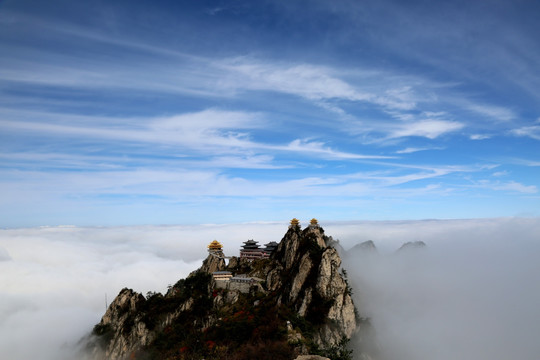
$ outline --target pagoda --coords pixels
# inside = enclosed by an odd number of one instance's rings
[[[294,218],[290,221],[289,229],[290,228],[300,227],[300,224],[298,219]]]
[[[318,220],[314,218],[313,217],[310,221],[310,223],[309,227],[312,228],[317,228],[319,227],[318,222]]]
[[[209,252],[219,252],[223,250],[223,248],[222,244],[217,241],[218,240],[214,240],[207,246]]]

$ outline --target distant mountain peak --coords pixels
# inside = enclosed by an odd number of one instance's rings
[[[418,249],[423,248],[427,246],[423,241],[414,241],[410,242],[407,242],[405,243],[397,250],[398,252],[406,250]]]

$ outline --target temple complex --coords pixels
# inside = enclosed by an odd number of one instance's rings
[[[264,259],[269,258],[271,254],[277,247],[278,243],[274,241],[265,244],[265,248],[260,248],[257,241],[251,239],[245,242],[240,251],[240,258],[248,259],[249,260]]]
[[[266,258],[269,256],[265,256],[265,252],[264,249],[260,248],[257,241],[255,241],[251,239],[245,242],[240,251],[240,258],[244,258],[250,260],[252,260]]]
[[[227,271],[214,271],[212,275],[216,288],[220,288],[233,290],[237,290],[243,292],[249,292],[250,288],[264,280],[242,275],[235,275],[231,272]],[[267,243],[262,247],[254,239],[250,239],[244,242],[240,250],[240,259],[246,259],[250,261],[262,259],[268,259],[273,252],[277,249],[279,244],[274,241]],[[214,239],[208,246],[208,252],[213,256],[224,259],[229,258],[224,256],[222,244]],[[290,222],[289,228],[293,228],[300,227],[299,219],[293,218]],[[312,218],[310,221],[309,228],[319,228],[318,219]]]

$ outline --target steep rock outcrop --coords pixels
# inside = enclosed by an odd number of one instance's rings
[[[333,303],[328,312],[328,318],[331,322],[321,328],[320,336],[321,340],[318,342],[328,342],[334,344],[338,343],[343,336],[350,338],[356,329],[357,323],[355,315],[355,309],[346,280],[339,272],[341,264],[341,259],[334,248],[328,248],[323,253],[319,269],[316,288],[324,299],[334,299]]]
[[[291,226],[278,246],[276,250],[272,255],[272,258],[278,260],[282,265],[285,270],[290,270],[293,266],[298,260],[299,253],[298,249],[300,245],[300,237],[301,235],[300,226]]]
[[[137,319],[137,315],[145,302],[145,298],[141,294],[137,293],[130,289],[124,288],[110,305],[103,317],[101,321],[94,330],[96,332],[108,332],[107,336],[112,338],[103,355],[108,359],[121,359],[131,352],[142,346],[148,345],[154,338],[153,333],[149,331],[145,324]]]
[[[224,256],[222,252],[218,253],[214,254],[216,255],[209,254],[207,258],[203,261],[203,263],[201,267],[198,271],[202,271],[210,274],[217,271],[221,271],[225,269],[226,265],[225,261],[223,257]]]
[[[300,262],[297,273],[292,282],[291,289],[289,295],[289,301],[294,303],[298,297],[299,293],[303,286],[308,276],[312,270],[313,264],[308,252],[300,259]]]
[[[267,280],[272,290],[281,289],[281,293],[290,294],[283,303],[293,308],[299,316],[308,317],[318,323],[318,329],[314,339],[317,345],[323,348],[336,345],[344,338],[350,338],[354,333],[357,327],[357,318],[354,304],[351,297],[348,285],[344,277],[340,272],[341,260],[336,249],[325,245],[333,240],[324,235],[324,230],[318,226],[310,226],[301,232],[300,227],[291,227],[281,241],[276,252],[272,257],[280,264],[283,269],[275,268],[269,271]],[[282,274],[294,274],[287,276]]]

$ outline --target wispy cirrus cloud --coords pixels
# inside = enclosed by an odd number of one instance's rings
[[[525,185],[521,183],[513,181],[505,183],[493,185],[493,189],[498,190],[506,191],[510,191],[528,194],[534,194],[538,193],[538,190],[537,186],[533,185]]]
[[[515,159],[515,158],[510,160],[511,163],[522,165],[529,167],[539,167],[540,165],[540,161],[533,160],[527,159]]]
[[[407,86],[393,86],[383,79],[393,75],[366,71],[362,72],[354,71],[349,72],[345,69],[337,69],[332,67],[307,63],[264,62],[257,59],[244,57],[240,58],[226,59],[216,64],[216,66],[227,70],[229,76],[220,82],[222,87],[238,90],[250,90],[273,91],[291,94],[314,101],[341,100],[370,103],[391,109],[411,110],[417,105],[409,95],[413,90]],[[376,83],[377,77],[381,83],[387,83],[381,86]]]
[[[513,129],[510,131],[513,135],[521,137],[528,137],[536,140],[540,140],[540,125],[534,125],[532,126],[527,126],[515,129]]]
[[[251,131],[255,130],[260,131],[271,126],[265,114],[239,111],[228,111],[216,109],[208,109],[199,112],[183,114],[165,117],[128,119],[118,118],[101,119],[97,122],[93,121],[93,117],[79,117],[81,124],[73,125],[49,121],[44,122],[0,120],[0,124],[6,130],[28,134],[46,133],[55,136],[90,138],[100,141],[104,139],[164,145],[202,154],[213,154],[217,155],[228,154],[242,155],[246,151],[263,152],[277,152],[300,153],[312,156],[322,156],[327,159],[382,159],[391,157],[380,155],[368,155],[345,152],[333,149],[321,141],[312,141],[305,139],[296,139],[286,144],[265,143],[253,139]],[[47,114],[46,118],[52,118],[55,114]],[[272,154],[263,154],[267,156]]]
[[[393,125],[386,139],[392,139],[415,136],[416,137],[424,137],[430,139],[435,139],[445,134],[460,130],[464,128],[465,124],[455,121],[449,121],[434,119],[428,119],[409,123],[397,124]]]
[[[225,167],[243,166],[255,169],[273,169],[267,160],[242,160],[255,163],[235,165],[235,159],[215,158],[215,170],[209,170],[209,166],[180,167],[172,163],[167,167],[162,164],[157,167],[110,169],[87,171],[83,169],[73,172],[26,171],[17,169],[0,171],[1,178],[0,185],[5,189],[7,194],[25,193],[25,199],[19,199],[24,203],[27,199],[38,203],[56,198],[62,201],[69,201],[75,197],[89,200],[110,196],[127,199],[131,202],[137,203],[147,197],[153,197],[165,202],[185,201],[185,200],[228,196],[237,198],[250,197],[256,198],[269,196],[284,199],[289,202],[288,198],[307,197],[324,198],[346,196],[353,197],[376,196],[386,196],[392,191],[396,197],[419,195],[422,191],[415,192],[411,189],[401,192],[395,187],[400,185],[426,182],[436,178],[440,179],[453,174],[467,174],[484,171],[482,167],[475,168],[454,166],[440,167],[430,167],[401,164],[387,164],[388,170],[356,173],[334,174],[330,171],[324,172],[318,171],[316,176],[296,173],[286,177],[282,175],[276,179],[268,178],[255,179],[246,176],[232,175],[225,171],[219,170]],[[2,203],[6,204],[16,202],[17,198],[10,195],[3,198]],[[234,163],[218,165],[220,161]],[[444,191],[439,185],[439,191]]]
[[[250,56],[216,59],[187,54],[122,36],[107,36],[71,25],[60,31],[77,39],[86,38],[96,42],[96,46],[113,45],[120,47],[115,51],[127,48],[135,52],[133,57],[120,65],[108,62],[104,59],[81,57],[80,61],[45,50],[31,49],[38,61],[25,58],[26,66],[14,66],[11,61],[0,69],[0,77],[8,82],[65,87],[78,90],[99,89],[103,91],[114,91],[119,88],[127,92],[167,94],[181,94],[205,99],[228,98],[238,98],[262,91],[275,92],[304,99],[316,106],[325,108],[348,121],[355,117],[356,109],[344,109],[343,102],[373,107],[376,111],[390,113],[396,119],[409,121],[409,125],[400,125],[376,119],[355,127],[382,133],[382,138],[393,139],[411,136],[417,136],[435,139],[442,133],[454,131],[460,122],[435,118],[429,122],[423,117],[418,117],[410,112],[419,110],[425,114],[442,114],[436,107],[445,103],[436,95],[441,85],[420,76],[405,76],[382,70],[375,70],[367,66],[351,69],[294,61],[266,61]],[[512,111],[502,107],[474,104],[469,101],[461,100],[465,107],[487,116],[493,116],[505,121],[516,116]],[[418,123],[423,130],[414,126]]]
[[[393,158],[392,156],[372,155],[366,155],[337,151],[327,146],[324,142],[305,139],[295,139],[285,146],[271,147],[278,150],[291,151],[305,153],[317,154],[330,159],[346,159],[350,160],[359,159],[389,159]]]
[[[468,103],[464,106],[468,109],[478,114],[483,115],[496,120],[505,122],[513,120],[518,117],[516,113],[512,110],[508,108],[499,106],[482,104],[472,103]]]
[[[260,116],[255,113],[222,111],[210,109],[201,112],[184,114],[165,118],[141,119],[133,119],[131,123],[126,124],[122,119],[110,118],[110,124],[96,124],[91,117],[86,117],[86,124],[74,125],[48,122],[0,120],[0,123],[4,129],[15,131],[19,130],[28,133],[46,133],[58,136],[76,136],[86,138],[158,143],[183,146],[202,151],[206,149],[211,149],[227,147],[231,149],[248,148],[253,146],[246,133],[240,131],[240,129],[260,127]]]
[[[488,139],[492,137],[492,135],[486,134],[473,134],[468,137],[472,140],[484,140]]]
[[[390,186],[400,185],[412,182],[440,177],[446,175],[457,172],[462,172],[463,170],[454,169],[448,168],[434,168],[429,171],[421,171],[403,175],[399,174],[354,174],[350,176],[351,178],[367,180],[373,181],[377,183],[379,187],[383,187]]]
[[[373,95],[359,91],[345,81],[336,77],[331,68],[307,64],[284,64],[266,63],[240,58],[225,61],[219,65],[226,69],[230,75],[219,84],[225,88],[261,90],[282,92],[300,96],[310,100],[317,101],[331,99],[341,99],[353,101],[368,101],[373,99]]]
[[[399,150],[396,151],[396,154],[407,154],[424,151],[433,150],[439,150],[444,149],[441,147],[409,147]]]
[[[527,194],[534,194],[538,193],[538,189],[536,185],[526,185],[519,182],[513,181],[501,182],[503,181],[499,181],[479,180],[475,186],[475,187],[486,188],[498,191],[502,191],[518,193]]]

